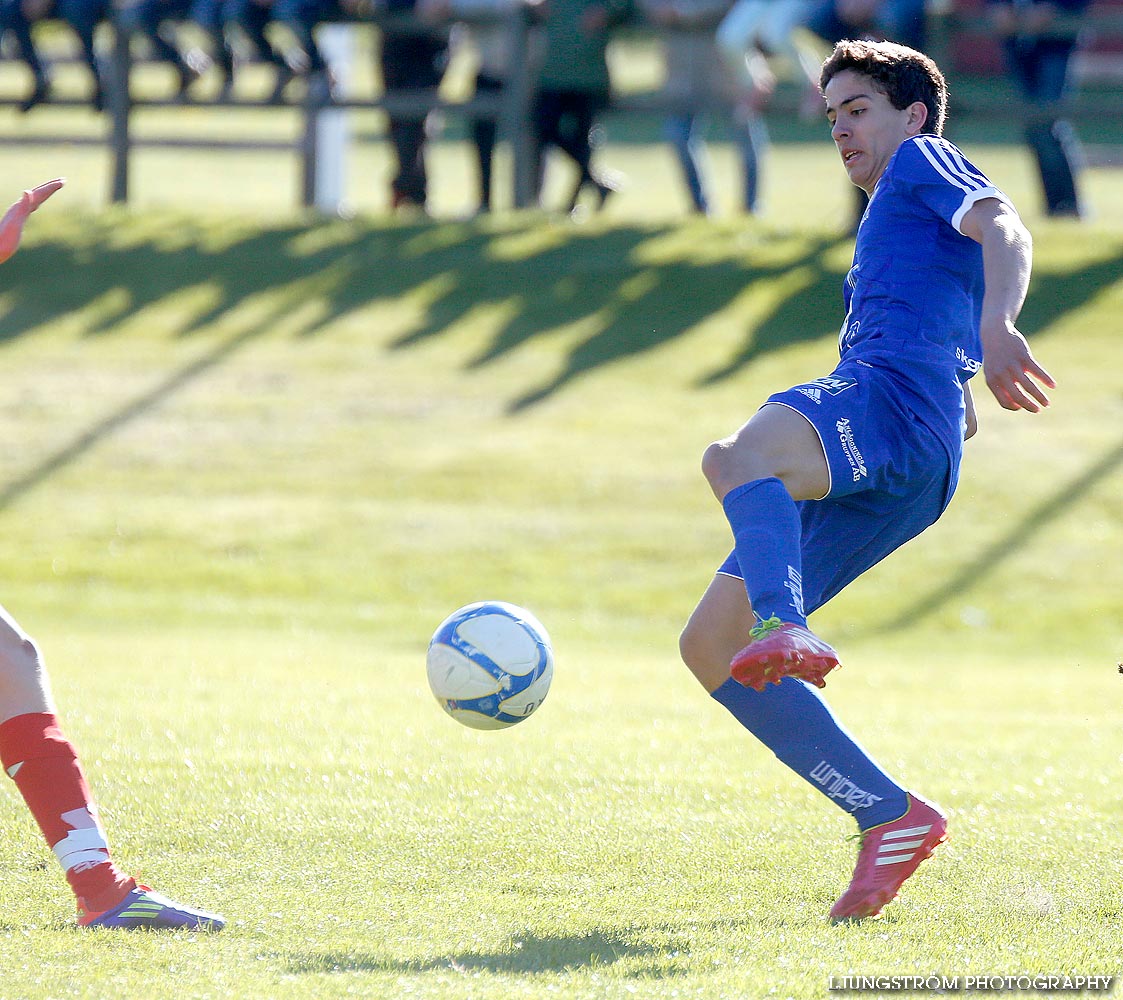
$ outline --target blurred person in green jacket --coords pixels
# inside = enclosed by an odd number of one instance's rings
[[[542,56],[533,116],[537,176],[540,190],[544,179],[545,153],[550,146],[557,147],[573,161],[578,171],[578,177],[567,205],[569,212],[576,210],[582,193],[587,187],[593,189],[598,210],[616,189],[614,178],[593,169],[592,163],[596,117],[609,103],[611,85],[606,53],[612,29],[630,19],[633,13],[632,0],[543,0],[535,6],[542,33]]]

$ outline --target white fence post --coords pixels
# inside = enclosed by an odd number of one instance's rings
[[[346,204],[347,158],[351,138],[350,113],[346,108],[333,107],[329,104],[321,109],[316,117],[316,129],[313,206],[324,214],[341,214]],[[320,26],[318,39],[334,83],[333,92],[342,99],[349,97],[355,50],[354,26],[341,23],[327,23]]]

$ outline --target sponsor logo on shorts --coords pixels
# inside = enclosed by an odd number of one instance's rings
[[[821,404],[824,391],[831,396],[837,396],[842,392],[857,385],[856,379],[827,376],[793,388],[817,404]]]
[[[848,806],[856,809],[867,808],[882,800],[882,796],[867,792],[860,788],[830,765],[823,759],[810,773],[811,779],[822,786],[829,798],[839,800]]]
[[[853,378],[844,378],[833,376],[825,376],[814,380],[802,386],[797,387],[800,391],[817,388],[821,391],[833,396],[837,396],[844,391],[857,385],[857,380]]]
[[[853,481],[857,482],[868,475],[868,471],[861,453],[856,444],[852,428],[848,418],[841,418],[836,423],[836,428],[845,455],[852,468]]]

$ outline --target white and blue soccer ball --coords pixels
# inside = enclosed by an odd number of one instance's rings
[[[531,613],[515,605],[497,601],[483,601],[464,606],[444,620],[433,635],[427,652],[427,671],[430,688],[446,712],[463,725],[482,731],[508,728],[528,718],[544,702],[553,678],[553,651],[546,629]]]

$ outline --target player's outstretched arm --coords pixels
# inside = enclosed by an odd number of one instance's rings
[[[1024,337],[1015,325],[1028,289],[1032,260],[1032,239],[1014,209],[995,198],[987,198],[976,203],[963,217],[961,232],[982,245],[985,285],[980,326],[986,383],[997,400],[1006,409],[1036,412],[1050,404],[1043,387],[1055,388],[1053,377],[1035,360]]]
[[[0,263],[5,261],[14,254],[19,244],[24,224],[31,213],[64,185],[64,179],[56,178],[29,190],[25,190],[20,198],[9,208],[0,221]]]

